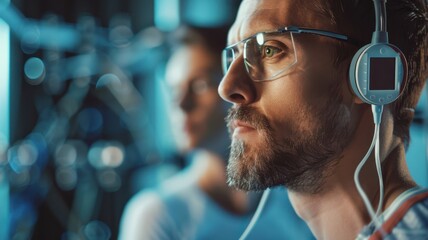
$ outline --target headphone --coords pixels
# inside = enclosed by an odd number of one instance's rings
[[[376,18],[376,28],[372,36],[372,41],[357,51],[352,60],[349,71],[349,79],[353,92],[364,102],[373,105],[385,105],[394,102],[400,95],[407,77],[407,62],[404,55],[399,48],[389,43],[388,38],[386,12],[386,0],[373,0]]]
[[[372,41],[357,51],[352,60],[349,71],[349,80],[353,91],[362,101],[371,105],[375,127],[372,142],[367,152],[358,165],[354,173],[354,181],[360,195],[375,226],[384,235],[383,227],[381,227],[383,220],[381,216],[384,192],[380,154],[380,139],[379,135],[383,109],[384,105],[394,102],[400,95],[406,84],[407,78],[407,62],[404,55],[399,48],[389,43],[388,36],[386,29],[386,0],[373,0],[376,22],[376,28],[372,35]],[[376,212],[359,181],[359,175],[363,166],[370,156],[375,147],[375,160],[379,184],[379,200]]]

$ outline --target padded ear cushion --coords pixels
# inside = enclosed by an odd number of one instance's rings
[[[367,44],[358,50],[354,55],[351,62],[349,69],[349,77],[350,85],[354,94],[358,97],[364,102],[366,102],[360,91],[357,86],[357,81],[356,76],[357,78],[356,68],[357,64],[360,60],[360,58],[364,51],[368,49],[373,44]]]

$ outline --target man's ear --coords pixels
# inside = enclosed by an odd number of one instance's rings
[[[352,102],[355,104],[363,104],[364,102],[355,94],[350,85],[351,84],[349,78],[349,64],[347,60],[340,69],[340,73],[339,74],[346,80],[346,84],[342,84],[344,85],[343,90],[344,93],[345,91],[347,95],[348,93],[348,99],[351,98]],[[349,61],[350,63],[350,60]]]
[[[353,102],[356,104],[363,104],[364,102],[357,96],[353,93],[352,92],[353,98]]]

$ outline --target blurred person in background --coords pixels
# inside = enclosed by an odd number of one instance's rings
[[[172,132],[177,148],[189,164],[185,169],[165,181],[156,189],[144,190],[132,197],[126,206],[122,217],[119,236],[122,240],[145,239],[238,239],[248,225],[260,199],[260,193],[248,193],[231,188],[226,184],[226,168],[229,151],[230,141],[224,121],[229,106],[218,96],[217,87],[222,77],[221,60],[221,51],[226,44],[227,29],[220,28],[212,29],[183,26],[173,34],[173,53],[166,66],[165,80],[169,102],[168,108]],[[314,239],[304,222],[297,217],[290,204],[285,189],[273,189],[266,208],[247,239]],[[289,217],[279,218],[284,215]]]

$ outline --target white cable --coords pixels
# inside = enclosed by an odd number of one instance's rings
[[[359,175],[362,168],[368,159],[375,145],[376,141],[376,137],[378,134],[379,129],[379,125],[377,123],[375,126],[375,130],[371,145],[370,145],[369,149],[366,154],[357,167],[354,173],[354,181],[358,191],[365,205],[372,220],[376,225],[376,227],[380,226],[377,220],[377,218],[369,199],[368,198],[361,185],[359,181]]]
[[[354,173],[354,181],[358,191],[364,203],[371,218],[370,224],[374,222],[376,229],[380,229],[381,233],[383,233],[381,227],[382,223],[382,219],[379,219],[379,215],[381,214],[383,200],[384,190],[383,182],[381,165],[380,156],[380,140],[379,136],[380,130],[380,126],[383,109],[383,105],[372,105],[372,109],[375,126],[375,129],[372,141],[368,151],[357,167]],[[375,213],[371,203],[363,189],[359,181],[359,175],[362,168],[368,159],[372,152],[375,146],[375,160],[377,171],[378,178],[379,182],[379,201],[377,209]]]
[[[378,130],[376,138],[375,153],[375,161],[378,175],[379,183],[379,200],[378,207],[376,213],[376,215],[378,218],[381,213],[383,205],[384,190],[381,164],[380,157],[380,138],[379,136],[380,130]],[[382,224],[382,219],[380,221]]]
[[[243,233],[239,239],[240,240],[244,240],[248,235],[249,234],[259,218],[267,200],[270,192],[270,188],[269,188],[265,190],[263,194],[256,210],[250,222]]]

